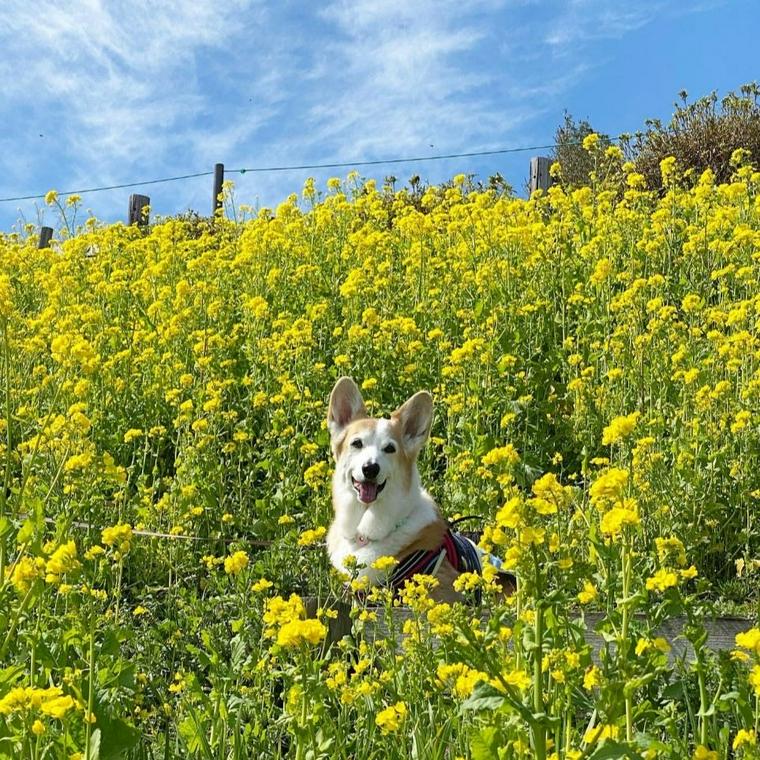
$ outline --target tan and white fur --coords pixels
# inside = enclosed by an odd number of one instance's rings
[[[375,560],[385,555],[401,559],[417,549],[432,550],[440,547],[447,527],[434,500],[422,486],[416,460],[429,435],[433,414],[432,396],[426,391],[419,391],[387,418],[370,418],[358,387],[349,377],[341,377],[331,392],[327,420],[336,465],[332,485],[334,519],[327,535],[327,547],[331,562],[338,569],[346,573],[345,559],[352,555],[361,567],[359,574],[368,576],[371,585],[379,583],[385,575],[370,566]],[[453,601],[462,598],[454,590],[452,584],[459,572],[444,558],[436,574],[439,584],[433,595],[439,600]]]

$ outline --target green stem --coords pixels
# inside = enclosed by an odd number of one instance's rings
[[[24,492],[35,464],[40,445],[43,439],[49,423],[54,413],[56,404],[64,382],[60,381],[57,387],[52,402],[40,431],[36,438],[34,447],[32,451],[26,471],[23,475],[17,499],[18,510],[22,509]]]
[[[701,653],[696,653],[696,669],[698,681],[700,700],[699,723],[700,744],[707,747],[707,720],[706,713],[708,709],[708,698],[701,655]]]
[[[540,714],[544,712],[543,695],[542,691],[543,683],[543,667],[542,656],[544,627],[543,610],[539,602],[536,609],[535,628],[535,651],[533,681],[533,706],[535,714]],[[534,747],[536,760],[545,760],[546,754],[546,728],[544,722],[539,722],[534,727]]]
[[[619,652],[622,662],[627,662],[627,658],[629,646],[628,637],[629,629],[630,607],[628,599],[630,591],[630,585],[631,565],[627,542],[627,538],[623,537],[622,551],[621,554],[623,591],[622,589],[623,602],[621,639],[619,647]],[[633,739],[633,693],[625,691],[626,739],[630,743]]]
[[[95,617],[91,609],[89,617],[90,619],[90,636],[88,660],[89,673],[88,694],[88,706],[86,718],[86,727],[85,758],[91,757],[91,748],[90,748],[94,699],[94,671],[95,667],[94,648],[94,641]]]
[[[120,602],[123,571],[123,556],[119,561],[118,575],[117,580],[116,592],[115,613],[115,619],[118,624],[119,616]]]
[[[6,425],[5,432],[6,443],[5,458],[5,465],[2,488],[0,492],[0,520],[5,517],[6,511],[7,496],[10,486],[11,464],[11,407],[10,384],[10,355],[8,335],[8,320],[4,317],[2,321],[3,345],[3,355],[5,382],[5,421]],[[0,541],[0,578],[4,578],[6,561],[6,546],[4,536]]]
[[[25,612],[31,598],[32,592],[34,589],[34,583],[32,583],[26,593],[17,609],[9,627],[4,640],[0,649],[0,661],[3,661],[9,645],[15,634],[21,615]]]
[[[536,602],[534,632],[534,646],[533,691],[533,707],[535,715],[542,715],[545,711],[543,700],[543,647],[544,625],[544,612],[542,604],[542,582],[539,560],[534,546],[533,556],[535,571],[535,598]],[[546,760],[546,723],[540,718],[533,726],[534,760]]]

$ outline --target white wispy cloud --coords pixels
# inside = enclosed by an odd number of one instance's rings
[[[212,5],[189,0],[133,0],[129,5],[113,0],[80,0],[76,2],[5,0],[0,28],[0,75],[4,84],[0,120],[11,127],[0,133],[0,196],[121,182],[209,169],[217,160],[236,167],[368,159],[509,147],[551,138],[537,128],[550,112],[560,115],[564,100],[604,59],[594,54],[598,40],[619,39],[667,14],[695,12],[723,0],[687,0],[676,9],[662,0],[623,6],[615,0],[574,0],[552,4],[531,0],[334,0],[313,7],[296,0],[222,0]],[[298,187],[304,172],[237,177],[241,199],[270,204]],[[189,206],[207,210],[211,183],[202,181],[152,187],[151,194],[167,213]],[[105,194],[91,205],[103,216],[126,205],[122,196]],[[449,164],[425,165],[442,175]]]
[[[255,20],[262,12],[255,3],[242,1],[211,5],[179,0],[159,3],[140,0],[128,4],[93,1],[63,4],[51,0],[33,4],[12,0],[3,7],[3,26],[0,32],[0,75],[7,84],[4,89],[5,109],[28,109],[32,118],[15,124],[14,142],[34,155],[34,145],[53,144],[73,168],[72,180],[112,181],[149,162],[153,171],[169,164],[173,151],[195,152],[200,144],[198,120],[213,121],[214,89],[204,82],[200,65],[213,58],[232,60],[243,17],[249,35],[258,33],[265,41],[266,29]],[[207,130],[211,150],[225,151],[251,135],[261,122],[249,119],[221,129]]]
[[[337,2],[329,4],[323,12],[323,17],[333,24],[334,34],[326,50],[326,56],[337,64],[326,73],[333,85],[334,99],[312,105],[310,114],[315,124],[314,141],[338,147],[349,145],[363,155],[425,149],[432,144],[438,148],[459,143],[489,131],[499,116],[485,89],[493,83],[493,71],[469,64],[466,57],[479,53],[489,38],[489,14],[500,7],[502,3],[398,2],[379,3],[363,0],[359,2]],[[477,8],[486,15],[472,14]]]
[[[606,39],[618,39],[666,16],[679,16],[704,11],[725,3],[725,0],[683,0],[678,3],[671,3],[666,0],[642,0],[636,3],[623,4],[617,0],[570,0],[548,23],[544,38],[550,54],[556,57],[582,54],[589,43]]]

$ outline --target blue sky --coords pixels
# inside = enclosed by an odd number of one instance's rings
[[[419,156],[549,144],[565,109],[611,135],[636,131],[648,117],[668,118],[680,89],[695,98],[716,89],[721,95],[759,77],[756,31],[760,26],[760,3],[755,0],[692,0],[623,3],[619,0],[331,0],[324,2],[230,0],[202,3],[191,0],[73,0],[4,1],[0,21],[0,198],[108,185],[211,170],[217,161],[232,169]],[[148,194],[155,212],[166,215],[191,208],[208,214],[211,202],[210,176],[180,182],[84,195],[84,207],[105,221],[124,219],[130,191]],[[434,184],[463,171],[485,178],[498,171],[519,191],[525,186],[530,152],[479,159],[459,159],[360,169],[362,175],[380,179],[392,173],[403,182],[415,173]],[[320,183],[347,170],[232,174],[239,202],[272,207],[314,175]],[[0,202],[0,230],[10,230],[20,217],[36,223],[41,201]],[[43,222],[56,223],[49,211]]]

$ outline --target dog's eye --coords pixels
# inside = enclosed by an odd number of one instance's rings
[[[353,448],[357,449],[361,449],[363,446],[361,439],[353,439],[350,444]]]
[[[391,454],[396,452],[396,448],[394,444],[393,443],[389,443],[384,446],[382,450],[386,453]]]

